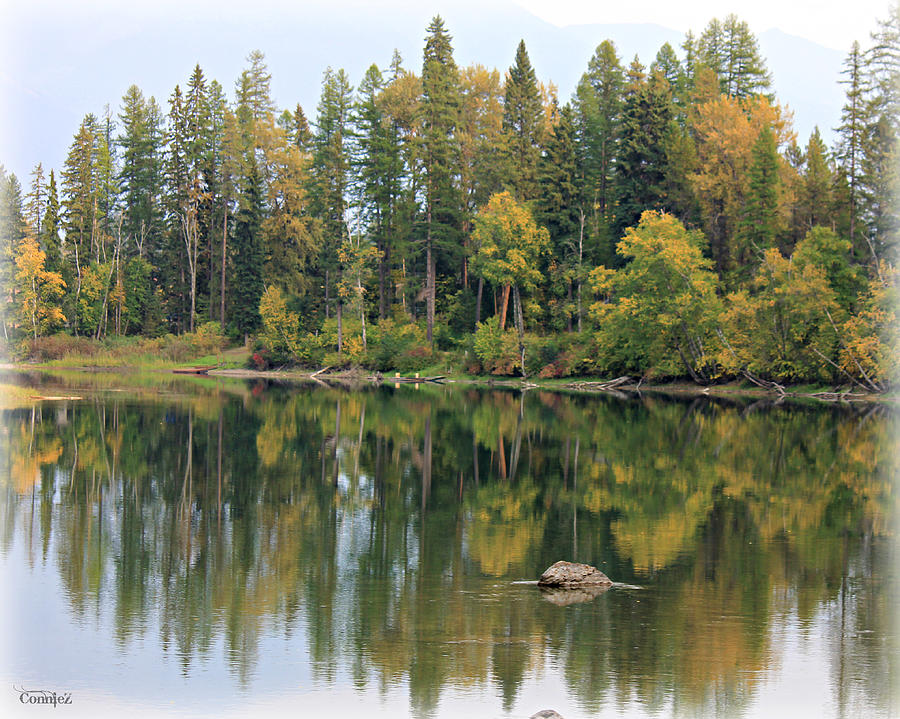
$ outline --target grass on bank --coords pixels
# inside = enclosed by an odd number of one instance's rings
[[[220,331],[217,323],[207,323],[194,332],[176,336],[171,334],[156,338],[134,337],[111,337],[99,340],[62,334],[23,340],[12,352],[14,361],[53,368],[74,367],[99,369],[108,368],[159,370],[196,366],[213,366],[226,369],[247,367],[250,351],[243,347],[227,348],[227,339]]]

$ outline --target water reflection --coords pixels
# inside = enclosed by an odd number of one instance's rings
[[[164,398],[150,399],[159,385],[113,393],[115,379],[66,378],[84,397],[83,401],[42,402],[3,413],[3,550],[21,541],[29,566],[54,565],[74,618],[110,613],[102,627],[123,651],[133,651],[149,633],[189,678],[202,662],[226,661],[238,686],[251,687],[266,637],[296,639],[316,680],[335,686],[347,671],[354,687],[407,685],[414,713],[427,716],[450,687],[495,687],[503,708],[510,711],[522,689],[549,665],[557,667],[586,713],[631,700],[650,711],[673,707],[680,713],[736,713],[749,705],[786,660],[785,631],[800,639],[824,621],[833,703],[839,717],[865,710],[889,715],[896,669],[892,608],[896,602],[890,538],[897,518],[892,437],[896,417],[881,407],[831,407],[664,399],[574,398],[552,393],[410,388],[321,389],[207,382],[167,385]],[[533,578],[560,557],[596,564],[617,581],[644,586],[644,590],[613,590],[589,602],[562,606],[511,580]]]

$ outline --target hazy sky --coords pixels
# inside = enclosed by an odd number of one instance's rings
[[[514,0],[521,6],[547,21],[559,25],[599,22],[652,22],[681,31],[702,29],[711,18],[734,13],[747,22],[756,33],[776,27],[790,34],[798,35],[835,49],[846,51],[855,38],[864,46],[870,33],[876,26],[876,20],[887,16],[890,5],[889,0],[757,0],[750,2],[743,0],[641,0],[637,2],[602,2],[588,0]]]
[[[5,19],[13,24],[18,16],[33,16],[39,12],[76,13],[81,16],[92,14],[101,22],[114,16],[119,23],[130,18],[139,23],[141,17],[165,15],[174,19],[212,14],[227,15],[284,11],[295,12],[301,5],[311,5],[346,13],[351,23],[353,5],[379,5],[419,12],[427,5],[429,13],[439,13],[453,7],[463,6],[475,9],[487,5],[517,4],[545,20],[561,26],[572,24],[653,22],[682,32],[692,29],[699,32],[712,17],[722,17],[732,12],[748,22],[754,32],[759,33],[774,27],[845,52],[855,38],[865,45],[869,34],[876,26],[876,19],[886,17],[892,0],[708,0],[641,0],[637,2],[592,0],[427,0],[133,0],[129,1],[117,0],[0,0],[0,23]]]
[[[255,47],[264,50],[272,68],[274,98],[288,107],[300,100],[311,116],[314,110],[322,71],[326,65],[350,62],[357,47],[374,45],[362,18],[380,17],[385,21],[371,32],[387,34],[414,68],[419,59],[424,28],[435,13],[447,18],[462,62],[487,62],[502,68],[512,55],[513,42],[501,61],[496,59],[490,36],[505,37],[502,18],[515,16],[520,28],[522,16],[505,8],[521,8],[556,26],[647,22],[680,33],[691,30],[699,34],[711,19],[733,12],[758,36],[773,28],[823,45],[845,55],[855,39],[865,48],[878,19],[887,18],[891,0],[681,0],[421,0],[0,0],[0,162],[23,179],[37,161],[59,169],[80,119],[88,112],[101,113],[106,103],[114,107],[132,81],[164,103],[175,83],[184,81],[196,62],[229,89],[243,66],[247,52]],[[836,125],[840,102],[825,96],[838,87],[830,69],[807,48],[800,64],[779,57],[779,81],[796,86],[810,98],[799,98],[796,88],[782,96],[793,107],[808,106],[797,117],[805,138],[812,124],[821,125],[826,133]],[[563,96],[572,91],[562,72],[549,70],[568,58],[557,47],[545,58],[535,42],[532,59],[540,62],[542,79],[565,84]],[[791,70],[828,76],[829,90],[790,77]],[[478,44],[473,46],[472,31],[484,17]],[[572,50],[570,61],[582,68],[586,60]],[[388,50],[365,61],[388,62]],[[322,23],[319,34],[309,24]]]

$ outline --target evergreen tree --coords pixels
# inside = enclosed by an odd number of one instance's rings
[[[47,201],[47,187],[42,164],[38,163],[32,171],[32,180],[30,190],[26,197],[27,201],[26,210],[26,218],[31,227],[32,232],[39,236],[41,229],[41,224]]]
[[[382,102],[382,95],[385,85],[384,78],[376,65],[371,65],[359,87],[359,96],[354,113],[355,138],[354,163],[360,201],[358,220],[367,226],[369,239],[375,244],[379,260],[378,281],[378,317],[383,318],[387,316],[390,299],[390,276],[391,258],[396,240],[397,213],[401,195],[404,170],[400,137],[397,127],[385,113]]]
[[[98,247],[96,259],[106,261],[106,240],[114,234],[114,216],[117,210],[118,198],[115,138],[115,121],[108,105],[104,109],[104,114],[95,134],[94,153],[94,161],[97,214],[97,222],[100,232],[97,237]]]
[[[45,210],[41,225],[41,231],[39,239],[41,247],[46,256],[46,269],[52,272],[63,273],[63,266],[59,233],[61,226],[61,212],[54,170],[51,169],[47,191],[47,198]]]
[[[234,303],[230,316],[235,330],[246,340],[260,326],[259,303],[264,290],[263,279],[263,252],[261,232],[263,189],[256,162],[250,157],[245,160],[248,172],[241,190],[235,222],[233,249],[233,272],[230,288]]]
[[[132,238],[139,256],[155,257],[158,250],[162,218],[161,196],[164,179],[162,173],[163,139],[160,110],[153,98],[146,100],[142,92],[136,85],[131,85],[122,98],[122,110],[119,117],[122,132],[116,140],[121,152],[121,165],[118,178],[123,210],[122,232]]]
[[[548,273],[551,283],[558,278],[563,279],[559,290],[566,292],[564,300],[558,295],[551,300],[556,307],[562,306],[562,312],[550,310],[552,319],[565,320],[565,326],[570,332],[573,328],[573,317],[581,330],[581,289],[584,279],[584,214],[580,202],[578,182],[579,169],[576,142],[575,118],[571,105],[567,104],[560,110],[558,122],[554,125],[539,164],[539,183],[540,195],[536,203],[535,220],[548,229],[552,251],[551,266]]]
[[[779,228],[778,199],[779,188],[778,157],[775,135],[769,127],[765,126],[760,131],[752,150],[750,166],[748,172],[748,190],[743,214],[738,226],[736,247],[732,259],[734,284],[742,284],[752,277],[765,251],[776,246]]]
[[[164,295],[166,317],[173,329],[180,332],[186,330],[190,321],[189,281],[187,275],[184,235],[185,222],[190,222],[193,228],[193,216],[189,217],[191,179],[189,121],[180,85],[176,85],[170,98],[167,137],[168,150],[165,163],[166,190],[165,197],[166,232],[160,255],[160,279]]]
[[[684,72],[674,50],[670,44],[667,42],[662,45],[650,67],[650,75],[657,71],[665,78],[673,92],[681,85]]]
[[[323,236],[320,255],[320,266],[324,272],[325,304],[325,317],[330,316],[330,298],[335,297],[335,314],[341,322],[342,301],[335,290],[339,277],[339,251],[347,236],[346,217],[346,197],[350,166],[349,148],[351,136],[350,123],[352,88],[343,68],[335,72],[329,67],[324,74],[316,124],[313,159],[313,191],[312,202],[313,212],[321,224]]]
[[[625,83],[625,75],[613,43],[607,39],[598,46],[577,86],[573,106],[575,112],[579,161],[582,177],[583,205],[590,210],[589,225],[592,244],[601,248],[597,260],[609,263],[615,258],[613,248],[616,240],[614,228],[617,198],[614,175],[621,130],[622,112],[622,99]]]
[[[4,338],[8,340],[10,336],[10,313],[15,297],[13,278],[15,273],[14,261],[16,249],[26,233],[26,223],[24,215],[21,186],[15,174],[7,175],[4,168],[0,164],[0,286],[4,293],[3,299],[0,303],[0,319],[3,325]]]
[[[294,131],[293,141],[302,152],[311,152],[313,143],[313,135],[310,129],[309,124],[300,104],[297,104],[293,114],[292,123]]]
[[[274,113],[275,107],[270,94],[271,75],[266,64],[264,53],[258,50],[254,50],[246,57],[250,65],[242,74],[238,103],[244,105],[249,108],[250,114],[254,121],[259,121]]]
[[[543,134],[544,114],[535,74],[523,41],[519,42],[514,65],[510,67],[505,86],[503,120],[503,127],[509,158],[507,183],[518,201],[529,201],[537,196],[537,167],[541,152],[541,138]]]
[[[711,69],[717,74],[721,93],[735,97],[744,97],[765,92],[771,86],[771,77],[760,54],[757,40],[750,30],[747,23],[739,20],[735,15],[729,14],[723,23],[714,17],[701,35],[697,44],[697,60]]]
[[[895,253],[900,242],[900,217],[897,200],[900,195],[900,179],[897,174],[900,163],[900,81],[900,5],[895,4],[890,8],[888,18],[879,22],[878,30],[872,35],[873,45],[867,54],[866,62],[871,92],[869,99],[869,120],[862,163],[862,191],[863,205],[862,214],[871,238],[871,249],[878,257],[890,257],[891,261],[896,261]]]
[[[842,109],[840,125],[837,129],[838,137],[835,153],[835,157],[841,162],[848,186],[849,216],[849,237],[857,257],[865,256],[867,252],[858,221],[863,167],[867,129],[870,119],[870,106],[866,99],[866,89],[865,64],[858,42],[854,42],[850,52],[844,63],[840,83],[846,87],[845,95],[846,99]]]
[[[422,158],[425,176],[426,322],[426,337],[430,344],[433,340],[436,294],[436,264],[439,257],[451,268],[461,256],[459,197],[454,182],[458,160],[458,146],[456,133],[460,101],[459,76],[452,49],[451,40],[440,17],[435,15],[428,27],[424,55],[422,77],[423,98],[422,103]]]
[[[830,227],[832,223],[831,219],[832,199],[831,195],[834,178],[830,166],[827,150],[816,126],[810,137],[805,155],[806,159],[806,171],[803,180],[803,195],[801,201],[801,223],[803,227],[804,233],[817,225]]]
[[[661,209],[665,202],[667,171],[666,140],[672,123],[671,97],[668,83],[661,72],[657,72],[645,81],[636,81],[625,102],[621,130],[621,140],[616,169],[621,200],[618,209],[617,235],[621,235],[627,227],[635,226],[645,210]]]

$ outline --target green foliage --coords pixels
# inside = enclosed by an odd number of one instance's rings
[[[764,126],[760,131],[752,150],[747,197],[743,213],[737,232],[738,237],[735,249],[735,273],[739,283],[748,280],[764,251],[775,246],[780,229],[779,202],[779,162],[775,137],[769,126]]]
[[[476,218],[473,238],[479,249],[473,263],[476,271],[489,281],[499,286],[516,284],[526,290],[532,289],[543,279],[537,261],[549,247],[549,235],[545,228],[537,226],[527,208],[516,202],[507,191],[492,196],[487,206]]]
[[[819,226],[813,226],[795,248],[792,257],[793,261],[801,271],[806,265],[812,265],[823,271],[829,286],[833,292],[838,303],[845,311],[852,311],[865,285],[864,268],[850,263],[851,245],[849,240],[841,238],[830,228]]]
[[[290,357],[297,357],[299,350],[300,339],[299,332],[299,316],[295,313],[288,310],[286,300],[280,288],[273,286],[269,286],[261,297],[259,309],[262,325],[260,337],[267,349],[273,352]]]
[[[842,371],[869,389],[882,392],[888,386],[896,387],[900,378],[900,365],[897,361],[897,352],[900,345],[900,276],[895,269],[882,262],[877,276],[873,279],[865,292],[859,296],[859,312],[849,317],[841,328],[839,362]]]
[[[709,23],[700,37],[697,46],[697,61],[712,69],[718,78],[720,90],[723,94],[736,97],[746,97],[764,92],[771,86],[771,78],[759,50],[758,42],[745,21],[741,21],[733,14],[729,14],[723,22],[715,18]]]
[[[767,250],[750,288],[737,291],[728,296],[722,320],[725,341],[718,360],[727,372],[736,372],[744,368],[764,378],[787,382],[833,382],[836,378],[834,362],[838,341],[834,323],[844,320],[838,302],[822,268],[811,262],[793,262],[783,257],[776,248]]]
[[[642,82],[627,95],[622,113],[621,140],[617,155],[616,172],[621,200],[617,209],[617,228],[622,229],[634,225],[638,221],[643,211],[662,208],[665,200],[665,183],[668,175],[667,138],[672,128],[673,108],[671,100],[671,90],[668,80],[658,71]]]
[[[704,238],[700,232],[687,230],[673,215],[655,212],[644,212],[639,226],[629,229],[617,247],[617,253],[631,260],[622,270],[612,271],[602,267],[596,269],[591,276],[594,291],[604,298],[592,305],[591,313],[597,328],[598,368],[620,372],[648,372],[676,377],[686,371],[696,382],[710,379],[713,362],[709,349],[721,307],[716,293],[717,281],[710,261],[703,256]]]
[[[264,289],[262,273],[263,255],[262,240],[260,227],[262,210],[261,184],[255,162],[252,162],[237,216],[233,247],[234,267],[231,290],[234,300],[231,317],[238,333],[245,336],[255,331],[260,326],[259,302]]]
[[[99,337],[108,318],[108,301],[113,271],[113,266],[112,262],[101,263],[93,262],[83,273],[76,311],[77,326],[79,331],[95,337]]]
[[[374,369],[381,371],[397,370],[403,372],[422,370],[431,361],[431,349],[427,347],[424,330],[418,325],[389,318],[384,318],[371,328],[369,336],[369,354],[370,362]]]
[[[536,76],[523,41],[519,42],[516,53],[514,66],[510,67],[506,83],[503,107],[503,130],[507,142],[506,147],[509,157],[507,183],[513,195],[520,201],[533,200],[537,195],[537,182],[536,173],[538,168],[544,131],[544,116]]]
[[[501,375],[510,375],[514,374],[519,358],[516,335],[513,330],[501,330],[499,326],[499,318],[494,316],[479,324],[476,329],[473,339],[473,350],[480,363],[483,371],[490,374]]]

